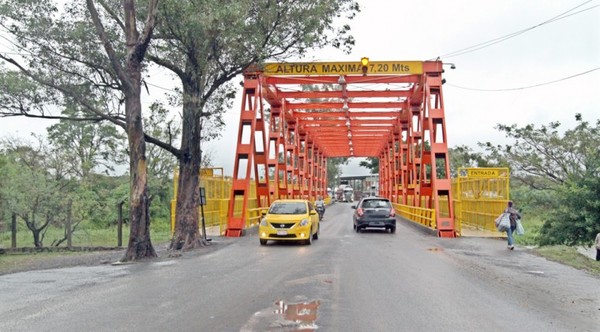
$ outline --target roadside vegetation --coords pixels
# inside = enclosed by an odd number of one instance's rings
[[[220,136],[224,125],[223,114],[231,108],[236,89],[233,81],[254,63],[300,59],[310,50],[331,46],[349,53],[354,43],[349,24],[361,8],[353,0],[269,1],[240,1],[230,7],[214,0],[186,3],[175,0],[142,2],[138,5],[133,1],[66,1],[61,8],[52,0],[30,1],[7,0],[0,5],[0,26],[12,50],[0,54],[0,117],[18,116],[53,119],[46,133],[33,136],[29,139],[7,137],[0,141],[0,245],[7,248],[12,220],[17,222],[18,244],[39,248],[64,246],[69,238],[75,241],[72,246],[115,246],[117,221],[121,219],[127,226],[123,233],[124,261],[157,256],[151,242],[169,238],[172,250],[192,249],[204,245],[199,233],[199,168],[211,165],[210,154],[202,149],[201,143]],[[460,167],[508,167],[511,171],[511,197],[523,214],[529,217],[527,234],[517,241],[546,248],[561,246],[590,245],[600,228],[600,122],[589,123],[576,114],[577,126],[563,130],[557,122],[540,125],[498,124],[496,128],[512,141],[504,146],[485,141],[476,147],[458,146],[450,150],[452,174]],[[147,81],[154,67],[169,72],[179,86],[171,90],[162,88],[159,92]],[[179,175],[176,230],[173,236],[167,231],[173,187],[173,171],[177,167]],[[345,159],[335,159],[328,166],[329,177],[335,177]],[[164,93],[151,105],[141,105],[141,98]],[[363,164],[377,174],[378,160],[372,158]]]
[[[478,166],[496,166],[509,167],[511,171],[511,198],[517,205],[526,222],[526,235],[516,237],[517,244],[536,246],[535,252],[548,259],[599,275],[600,267],[599,263],[577,252],[576,246],[590,247],[600,229],[600,148],[600,120],[590,123],[581,118],[580,114],[574,114],[577,125],[573,128],[561,128],[561,124],[556,122],[540,125],[527,124],[523,126],[498,124],[496,129],[502,132],[511,140],[511,144],[503,146],[493,144],[489,142],[478,144],[485,152],[475,153],[467,147],[463,147],[463,159]]]
[[[198,231],[199,189],[199,169],[205,156],[201,143],[218,136],[224,124],[223,114],[231,108],[236,89],[233,80],[250,67],[268,61],[282,61],[302,58],[309,50],[333,47],[349,53],[355,43],[348,24],[360,10],[355,0],[260,1],[239,1],[227,6],[216,0],[182,2],[178,0],[122,1],[64,1],[46,0],[32,1],[6,0],[0,6],[0,28],[9,46],[0,56],[0,117],[16,116],[60,120],[67,126],[86,125],[93,130],[90,141],[79,141],[75,137],[58,137],[62,144],[78,143],[87,152],[94,152],[92,159],[73,148],[58,151],[84,158],[80,166],[95,171],[112,165],[112,158],[125,153],[124,163],[130,171],[126,187],[129,226],[131,235],[123,261],[157,256],[151,242],[150,226],[154,196],[148,190],[152,187],[149,150],[153,147],[173,164],[178,166],[179,176],[176,229],[171,244],[171,250],[191,249],[205,245]],[[9,213],[18,213],[20,219],[26,222],[36,240],[43,235],[43,229],[58,220],[47,206],[60,201],[63,211],[69,211],[69,199],[59,196],[31,197],[27,211],[10,196],[0,196]],[[65,174],[65,169],[53,167],[42,173],[30,173],[30,180],[46,193],[62,188],[65,181],[77,184],[86,174]],[[179,116],[174,120],[167,117],[154,130],[146,123],[163,108]],[[174,86],[157,86],[148,81],[158,73],[171,76],[162,82],[176,82]],[[27,183],[20,183],[11,190],[12,195],[19,195]],[[142,105],[142,97],[156,100],[153,106]],[[78,200],[71,201],[93,203],[96,199]],[[49,159],[43,166],[53,165]]]

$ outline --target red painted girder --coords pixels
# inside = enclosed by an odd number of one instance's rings
[[[279,91],[276,93],[277,97],[284,99],[316,98],[390,98],[407,97],[413,94],[410,90],[377,90],[345,91],[338,90],[334,91]]]
[[[276,87],[272,86],[267,86],[264,82],[264,77],[263,79],[263,98],[273,107],[281,107],[281,99],[278,95],[278,90]]]
[[[368,125],[376,125],[381,124],[381,125],[385,124],[394,125],[398,123],[397,119],[390,118],[388,119],[352,119],[350,122],[351,128],[355,126]],[[305,127],[313,127],[319,125],[342,125],[347,128],[345,123],[347,119],[312,119],[314,120],[306,121],[303,123]]]
[[[320,137],[322,131],[332,131],[348,132],[348,128],[344,126],[328,125],[321,126],[305,126],[303,129],[304,131],[312,133],[316,131]],[[362,130],[356,128],[352,128],[351,131],[356,131],[357,133],[360,131],[367,133],[371,131],[380,131],[384,130],[386,131],[390,131],[394,129],[394,125],[390,125],[386,126],[365,126],[361,127]]]
[[[270,76],[265,78],[265,83],[269,85],[299,84],[303,85],[320,84],[338,84],[339,76],[320,76],[316,77],[310,76],[282,77]],[[367,84],[372,83],[415,83],[420,81],[421,75],[391,76],[393,75],[388,76],[384,75],[378,76],[373,75],[369,76],[352,76],[346,75],[345,78],[347,84],[358,84],[363,83]]]
[[[367,109],[382,108],[380,109],[391,108],[400,109],[407,108],[407,102],[350,102],[346,105],[351,109]],[[286,103],[286,109],[290,110],[303,109],[331,109],[340,110],[345,105],[340,102],[324,102],[322,103]]]
[[[304,120],[304,119],[309,120],[313,118],[342,118],[346,119],[348,115],[351,120],[357,118],[389,117],[398,118],[401,116],[401,110],[377,111],[356,111],[350,110],[347,114],[344,112],[326,112],[308,111],[310,112],[295,110],[292,114],[293,117]]]

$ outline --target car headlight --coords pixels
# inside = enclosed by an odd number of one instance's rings
[[[302,219],[299,225],[302,226],[307,226],[309,222],[308,219]]]
[[[267,223],[266,218],[262,218],[260,224],[262,226],[267,226]]]

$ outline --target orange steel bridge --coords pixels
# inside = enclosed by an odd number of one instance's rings
[[[379,195],[390,198],[394,203],[435,210],[437,234],[441,237],[456,237],[452,198],[442,85],[443,63],[439,61],[370,61],[365,57],[359,62],[267,63],[244,72],[243,94],[226,235],[234,237],[241,235],[245,224],[248,199],[255,194],[259,207],[268,207],[272,200],[279,198],[305,198],[313,200],[319,195],[326,196],[327,158],[338,157],[379,157]],[[250,182],[255,181],[255,193],[250,192]]]

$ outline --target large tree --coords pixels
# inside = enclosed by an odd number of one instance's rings
[[[123,159],[123,154],[124,150],[122,144],[124,137],[120,134],[115,126],[105,122],[91,121],[75,121],[69,119],[85,118],[86,113],[74,107],[67,107],[61,114],[70,120],[62,119],[57,123],[52,125],[47,128],[49,142],[59,151],[68,169],[70,175],[84,180],[89,178],[90,174],[95,170],[114,171],[114,167],[118,165]]]
[[[510,167],[512,180],[527,187],[530,192],[535,193],[535,198],[545,209],[540,212],[545,221],[540,237],[541,244],[565,244],[590,243],[594,234],[600,230],[599,218],[600,204],[599,187],[600,168],[600,119],[594,124],[586,123],[578,113],[576,117],[577,124],[574,128],[561,131],[559,122],[551,122],[546,125],[537,126],[530,124],[522,126],[512,125],[498,125],[497,129],[504,132],[508,138],[512,139],[512,143],[505,145],[482,144],[486,148],[491,162]]]
[[[597,133],[600,129],[600,121],[594,126],[584,121],[578,113],[576,116],[577,124],[576,128],[560,131],[560,122],[553,122],[537,127],[533,124],[528,124],[523,126],[498,124],[496,129],[504,133],[512,142],[505,145],[495,145],[489,142],[480,144],[488,153],[488,159],[490,163],[511,167],[511,177],[535,189],[553,189],[571,179],[577,179],[597,175],[599,171],[600,162],[598,146],[600,145],[600,137]]]
[[[0,106],[4,111],[28,116],[62,118],[53,114],[52,105],[62,107],[71,104],[76,104],[89,113],[91,118],[107,120],[123,128],[128,138],[130,166],[130,233],[129,244],[123,260],[133,260],[156,255],[150,239],[149,207],[144,133],[142,123],[141,100],[141,82],[144,58],[154,30],[157,14],[158,0],[145,1],[145,23],[138,23],[135,0],[124,0],[116,7],[110,5],[110,1],[92,0],[70,2],[60,8],[51,0],[5,0],[0,5],[0,26],[8,34],[15,53],[0,53],[0,60],[12,67],[13,71],[3,70],[1,80],[11,84],[0,86]],[[124,104],[124,115],[120,106]]]
[[[38,248],[43,247],[44,238],[48,227],[54,224],[62,207],[64,192],[64,180],[61,174],[61,168],[56,168],[49,164],[51,160],[51,154],[47,144],[38,136],[34,143],[19,139],[3,139],[0,143],[0,150],[4,151],[8,162],[4,166],[1,172],[4,177],[0,191],[0,197],[5,197],[5,208],[9,211],[22,219],[32,235],[33,245]]]
[[[149,59],[156,64],[169,70],[180,80],[182,88],[182,139],[179,149],[169,148],[179,159],[179,175],[176,231],[171,244],[172,249],[189,249],[203,245],[198,229],[199,185],[199,170],[201,163],[201,152],[200,145],[203,135],[205,118],[220,119],[236,92],[230,81],[253,64],[259,64],[267,59],[284,59],[303,56],[308,49],[329,45],[349,49],[355,41],[348,35],[349,25],[336,26],[335,18],[345,14],[350,20],[359,9],[357,3],[351,0],[318,0],[296,1],[245,0],[239,1],[205,0],[190,2],[175,0],[161,1],[160,12],[160,21],[155,38],[157,42],[153,44],[149,52]],[[206,108],[209,103],[213,105],[210,109]]]

